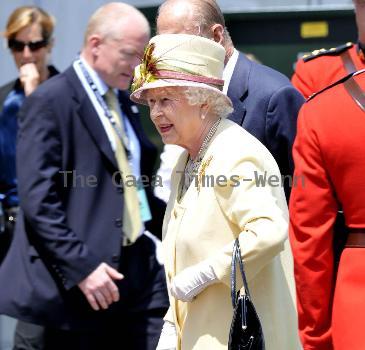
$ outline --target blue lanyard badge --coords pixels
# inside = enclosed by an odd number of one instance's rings
[[[152,216],[148,202],[146,193],[144,188],[140,186],[138,186],[138,195],[139,203],[141,218],[143,222],[146,222],[152,219]]]
[[[108,118],[118,137],[122,143],[125,149],[128,160],[131,156],[129,146],[127,141],[126,143],[126,139],[123,135],[123,132],[120,126],[118,125],[110,111],[110,110],[106,103],[104,99],[101,95],[94,82],[81,60],[77,60],[78,63],[84,76],[93,92],[97,100],[104,112],[104,115]],[[123,121],[123,117],[121,121],[122,123]]]
[[[101,95],[89,73],[81,60],[76,61],[79,65],[83,74],[94,94],[97,100],[104,112],[104,115],[107,117],[122,143],[126,151],[127,157],[132,170],[133,169],[132,158],[132,154],[129,143],[123,135],[123,132],[121,128],[116,122],[109,108],[104,99]],[[152,217],[148,202],[146,193],[144,188],[139,184],[137,189],[141,218],[144,223],[152,219]],[[125,130],[126,134],[128,128],[126,125]],[[122,123],[124,119],[122,115],[121,121]]]

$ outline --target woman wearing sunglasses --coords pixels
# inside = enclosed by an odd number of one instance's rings
[[[9,17],[4,35],[8,42],[8,46],[12,54],[19,73],[18,78],[0,88],[0,206],[0,265],[5,255],[12,235],[18,204],[15,173],[15,149],[17,125],[17,114],[26,96],[32,93],[41,82],[58,73],[54,66],[47,66],[48,59],[52,46],[53,39],[54,19],[40,8],[29,6],[17,8]]]
[[[17,85],[22,87],[26,96],[33,92],[36,87],[44,80],[57,73],[54,67],[47,66],[48,60],[53,44],[53,40],[52,36],[54,27],[54,19],[42,9],[32,6],[18,7],[9,17],[4,35],[8,42],[8,46],[13,56],[16,65],[19,71],[19,81],[14,81],[0,89],[3,97],[3,89],[7,88],[12,90]]]
[[[19,72],[18,78],[0,88],[0,265],[5,256],[11,241],[18,207],[18,199],[16,185],[15,156],[17,125],[17,114],[26,96],[32,93],[41,82],[58,73],[54,67],[47,65],[53,42],[52,36],[54,27],[54,19],[42,9],[32,6],[18,7],[9,17],[4,35]],[[30,340],[40,330],[30,325],[22,334],[29,334]]]

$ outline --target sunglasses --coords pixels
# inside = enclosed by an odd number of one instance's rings
[[[48,39],[43,39],[38,41],[28,42],[19,41],[15,39],[12,39],[8,40],[8,48],[15,52],[22,52],[26,46],[28,47],[30,51],[34,52],[38,50],[47,46],[49,42]]]

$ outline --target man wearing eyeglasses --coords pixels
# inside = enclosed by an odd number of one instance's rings
[[[161,236],[162,220],[158,220],[164,213],[165,205],[153,196],[151,184],[153,167],[157,151],[142,129],[138,109],[129,99],[128,90],[135,66],[139,63],[150,34],[150,27],[144,15],[134,7],[120,2],[112,2],[100,7],[91,17],[87,26],[80,55],[64,72],[47,81],[28,97],[20,110],[17,143],[17,170],[20,207],[13,242],[0,269],[0,286],[7,286],[0,291],[0,312],[28,323],[44,325],[43,346],[36,347],[45,350],[94,350],[119,348],[138,350],[155,350],[168,306],[168,299],[164,270],[158,253],[159,243],[151,233]],[[34,350],[34,348],[23,347],[19,349]]]

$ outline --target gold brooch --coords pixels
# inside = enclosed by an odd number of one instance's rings
[[[208,167],[211,162],[211,161],[213,158],[213,156],[211,154],[201,165],[198,174],[198,184],[197,189],[199,194],[200,190],[203,176],[204,178],[205,176],[207,167]]]

